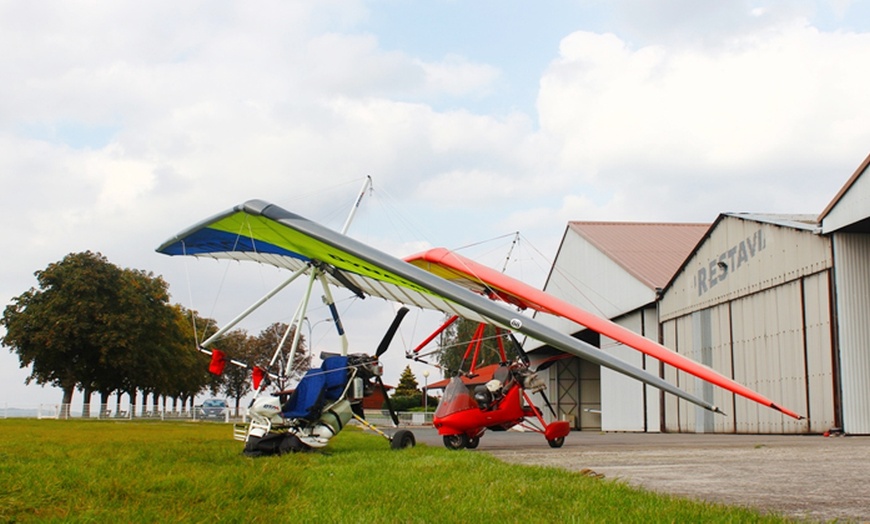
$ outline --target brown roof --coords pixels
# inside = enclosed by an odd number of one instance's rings
[[[587,222],[571,221],[569,227],[651,289],[662,288],[667,284],[709,228],[711,224],[691,223],[636,223],[614,222]]]
[[[484,384],[493,378],[494,373],[498,368],[500,364],[492,364],[480,368],[476,368],[474,377],[460,376],[463,383],[469,386]],[[427,385],[429,390],[446,388],[451,379],[447,378]]]

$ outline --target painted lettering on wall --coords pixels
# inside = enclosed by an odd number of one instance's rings
[[[766,247],[766,240],[763,234],[763,230],[759,229],[755,233],[724,251],[717,257],[711,259],[707,265],[699,269],[697,275],[697,282],[698,296],[702,295],[726,279],[732,273],[748,262]]]

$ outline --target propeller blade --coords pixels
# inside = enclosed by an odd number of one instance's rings
[[[513,334],[514,333],[510,333],[510,337],[515,349],[517,352],[521,361],[527,366],[531,365],[530,364],[530,360],[527,354],[524,350],[519,342]]]
[[[539,392],[554,418],[557,416],[556,413],[551,405],[547,396],[543,390]]]
[[[393,407],[389,396],[385,386],[380,376],[375,377],[375,378],[383,393],[385,400],[387,406],[392,420],[396,428],[399,424],[398,416]]]
[[[397,331],[402,320],[409,310],[407,307],[402,307],[397,311],[396,316],[388,329],[376,350],[375,355],[376,357],[380,357],[388,348]]]
[[[573,355],[565,354],[553,356],[542,361],[538,366],[535,371],[541,371],[545,370],[550,367],[558,361],[564,359],[569,358]]]

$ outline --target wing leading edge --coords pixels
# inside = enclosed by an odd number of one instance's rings
[[[180,233],[160,246],[156,251],[170,255],[190,255],[241,260],[251,260],[293,270],[316,264],[329,266],[343,275],[341,280],[332,279],[336,285],[346,286],[345,279],[368,294],[389,300],[492,323],[524,334],[561,350],[631,377],[712,411],[722,413],[718,407],[678,388],[658,377],[628,364],[588,344],[524,316],[472,291],[279,207],[260,200],[252,200],[202,222]]]
[[[764,396],[708,367],[694,361],[626,328],[501,273],[443,248],[436,248],[404,259],[412,264],[482,294],[493,295],[504,301],[517,306],[560,316],[573,321],[602,335],[606,336],[711,383],[799,420],[804,417],[775,403]]]

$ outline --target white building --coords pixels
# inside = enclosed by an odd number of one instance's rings
[[[852,434],[870,434],[870,191],[869,156],[821,215],[792,216],[724,213],[711,225],[571,222],[567,228],[545,291],[610,319],[743,383],[786,407],[809,417],[800,422],[685,374],[618,343],[564,321],[554,321],[558,327],[659,376],[723,408],[727,416],[716,415],[626,377],[573,357],[549,368],[551,399],[560,416],[574,420],[576,428],[610,431],[665,431],[767,433],[820,433],[837,426]]]

